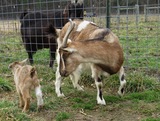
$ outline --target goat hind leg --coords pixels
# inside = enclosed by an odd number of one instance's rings
[[[22,108],[24,107],[24,102],[22,94],[18,88],[17,86],[17,92],[19,96],[19,101],[20,101],[19,103],[19,107]]]
[[[97,89],[97,104],[106,105],[106,103],[103,97],[102,92],[102,82],[100,78],[98,78],[95,82]]]
[[[24,107],[24,102],[23,97],[21,93],[19,93],[20,102],[19,107],[22,108]]]
[[[30,98],[29,89],[23,89],[22,92],[24,102],[24,106],[22,112],[26,112],[29,108],[30,104]]]
[[[123,66],[122,66],[119,72],[119,74],[120,86],[118,92],[119,95],[122,96],[124,95],[126,83],[125,77],[124,70]]]

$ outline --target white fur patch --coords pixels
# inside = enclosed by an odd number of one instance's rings
[[[71,39],[68,39],[67,43],[72,42]]]
[[[59,38],[57,38],[58,47],[59,49],[62,44],[62,40],[61,42]]]
[[[78,0],[77,3],[81,4],[85,3],[83,1],[85,0]],[[70,2],[75,4],[76,2],[76,0],[70,0],[72,1]]]
[[[60,48],[62,44],[62,41],[59,40],[61,39],[57,38],[58,48]],[[72,42],[71,39],[68,39],[67,43]]]
[[[89,23],[90,25],[90,22],[89,21],[85,21],[85,20],[79,24],[77,30],[75,31],[79,31],[79,32],[86,28]]]
[[[39,86],[35,88],[35,91],[37,99],[37,104],[38,106],[43,105],[43,100],[42,95],[41,86]]]
[[[36,95],[41,96],[42,96],[42,94],[41,87],[39,86],[35,88]]]
[[[72,52],[76,52],[78,51],[74,48],[65,48],[62,50],[65,50],[72,53]]]

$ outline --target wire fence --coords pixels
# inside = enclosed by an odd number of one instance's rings
[[[152,74],[160,75],[160,41],[159,43],[160,37],[160,0],[154,1],[156,2],[151,4],[152,0],[146,0],[145,4],[138,0],[136,2],[131,4],[129,0],[125,0],[121,6],[120,0],[110,1],[110,29],[118,35],[124,49],[125,61],[124,65],[128,68],[137,69],[141,69],[146,70]],[[32,1],[28,0],[21,0],[23,1],[17,0],[1,0],[0,5],[0,63],[4,64],[7,62],[11,62],[14,60],[20,60],[28,57],[25,49],[22,43],[22,37],[20,31],[20,25],[21,27],[20,19],[20,15],[23,11],[27,10],[30,12],[41,12],[48,13],[58,11],[64,11],[67,5],[71,3],[71,0],[46,0],[42,1],[36,0]],[[83,19],[92,21],[102,27],[106,27],[107,9],[107,0],[85,0],[83,6]],[[37,51],[35,61],[41,61],[48,65],[49,55],[48,50],[43,51]],[[56,18],[56,16],[53,17]]]

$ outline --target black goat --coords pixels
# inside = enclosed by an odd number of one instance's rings
[[[53,65],[55,58],[55,52],[57,48],[56,40],[58,36],[55,28],[61,29],[68,21],[69,18],[73,18],[71,19],[78,18],[83,19],[83,3],[81,2],[76,1],[75,3],[71,3],[67,5],[63,11],[47,12],[49,13],[35,12],[25,11],[20,15],[21,29],[20,28],[21,31],[22,39],[25,46],[26,51],[27,51],[30,63],[33,64],[33,54],[36,53],[37,50],[45,48],[50,48],[50,67],[53,67]]]
[[[53,65],[56,47],[56,40],[58,36],[53,24],[52,25],[52,21],[48,20],[47,21],[47,16],[38,12],[34,13],[32,13],[25,15],[25,16],[21,23],[21,33],[23,42],[26,50],[28,54],[29,59],[31,64],[33,64],[33,55],[38,49],[49,48],[50,48],[50,65],[48,66],[52,67]]]

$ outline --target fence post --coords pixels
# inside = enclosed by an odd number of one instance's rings
[[[136,24],[140,23],[139,22],[139,5],[137,4],[135,5],[136,11]]]
[[[106,27],[109,28],[110,28],[110,0],[106,0],[107,5],[106,6]]]
[[[147,7],[148,6],[144,5],[144,12],[145,22],[147,22]]]
[[[118,4],[117,9],[117,22],[119,26],[120,23],[120,6]]]

